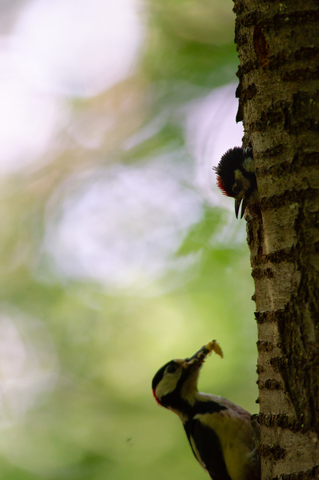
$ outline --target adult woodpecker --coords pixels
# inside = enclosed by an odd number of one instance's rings
[[[195,457],[213,480],[260,480],[258,448],[254,438],[254,429],[251,423],[251,416],[246,410],[224,398],[215,395],[198,392],[197,384],[200,370],[208,354],[214,351],[222,357],[222,351],[217,342],[213,340],[204,346],[190,358],[172,360],[164,365],[155,375],[152,382],[153,395],[158,403],[178,415],[182,422]]]
[[[213,167],[217,174],[217,183],[223,194],[235,198],[235,209],[236,219],[238,216],[240,205],[242,203],[240,218],[242,218],[244,214],[247,205],[254,203],[258,201],[258,195],[255,171],[255,165],[252,148],[247,148],[235,147],[228,150],[222,157],[217,167]]]

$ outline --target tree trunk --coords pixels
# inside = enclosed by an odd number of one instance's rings
[[[246,0],[234,0],[236,17],[236,39],[240,62],[239,73],[240,85],[238,92],[240,106],[238,116],[243,119],[245,129],[244,146],[253,146],[260,203],[250,208],[246,215],[248,238],[251,255],[252,274],[255,281],[256,317],[258,325],[258,361],[261,438],[262,480],[295,480],[319,478],[319,204],[319,2],[307,0],[276,1]]]

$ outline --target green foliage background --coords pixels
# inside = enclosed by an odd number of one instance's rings
[[[63,214],[64,201],[80,187],[85,190],[87,180],[78,187],[74,178],[112,164],[124,167],[149,165],[163,154],[170,156],[170,162],[186,172],[183,178],[191,177],[195,162],[185,144],[184,132],[177,113],[184,103],[204,96],[215,88],[235,80],[237,57],[233,39],[234,21],[231,1],[151,0],[140,10],[147,27],[147,36],[137,70],[122,83],[94,98],[66,100],[72,109],[73,121],[80,119],[89,125],[92,119],[103,117],[109,109],[117,113],[117,120],[98,151],[88,151],[71,139],[66,129],[58,133],[57,148],[46,153],[36,167],[17,171],[6,177],[1,189],[1,294],[2,328],[7,328],[7,358],[21,356],[21,369],[5,376],[1,416],[0,455],[0,478],[7,480],[64,479],[113,480],[205,479],[206,475],[194,460],[178,418],[157,406],[152,397],[150,387],[152,377],[161,366],[172,358],[188,356],[215,337],[224,349],[224,359],[214,356],[207,361],[201,375],[200,389],[230,398],[252,412],[256,412],[256,333],[251,296],[253,291],[244,221],[238,222],[233,215],[209,204],[202,198],[203,216],[182,239],[174,254],[175,259],[195,258],[185,275],[177,272],[173,263],[149,288],[138,284],[124,288],[104,288],[96,279],[63,276],[43,246],[47,235],[53,235]],[[157,133],[129,148],[123,148],[127,139],[144,128],[164,110],[167,118]],[[231,225],[228,236],[220,237],[225,225]],[[130,99],[125,108],[121,106],[124,99]]]

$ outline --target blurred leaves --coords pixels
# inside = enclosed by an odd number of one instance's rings
[[[153,0],[139,5],[140,20],[146,33],[142,49],[131,75],[109,89],[90,97],[52,95],[50,99],[60,111],[44,152],[33,156],[27,150],[28,164],[17,157],[16,164],[5,167],[1,180],[1,219],[0,288],[2,350],[0,357],[3,397],[1,414],[0,457],[0,478],[8,480],[61,479],[122,480],[207,478],[192,456],[179,419],[156,405],[150,391],[151,379],[159,367],[172,358],[190,355],[210,339],[216,338],[224,349],[225,359],[212,357],[203,368],[200,383],[201,389],[225,396],[252,411],[257,393],[255,384],[256,334],[251,297],[253,289],[245,237],[245,225],[203,193],[197,181],[198,171],[208,179],[212,174],[211,165],[198,160],[190,150],[185,123],[192,114],[191,101],[204,99],[213,89],[235,79],[237,59],[233,39],[232,1]],[[201,137],[201,149],[209,160],[217,129],[207,124],[213,142]],[[14,14],[24,16],[23,4]],[[28,146],[38,140],[28,137]],[[78,62],[90,62],[83,56]]]
[[[199,250],[204,248],[206,250],[212,248],[213,239],[216,229],[220,228],[220,224],[222,217],[222,213],[219,209],[215,209],[215,210],[210,207],[206,206],[204,210],[204,214],[202,220],[191,228],[189,230],[188,234],[184,239],[177,253],[179,255],[187,255],[190,253],[196,252]]]

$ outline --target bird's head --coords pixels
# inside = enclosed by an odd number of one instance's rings
[[[213,351],[217,353],[222,357],[222,350],[217,342],[214,340],[205,345],[190,358],[172,360],[164,365],[156,374],[153,379],[152,384],[153,395],[158,403],[163,407],[178,411],[182,411],[188,408],[186,406],[191,404],[195,394],[198,390],[197,385],[200,370],[207,356]]]
[[[217,184],[224,195],[232,197],[235,199],[235,209],[236,219],[238,216],[241,203],[242,205],[240,217],[243,217],[246,207],[252,200],[257,190],[255,171],[255,166],[252,149],[248,148],[235,147],[227,151],[222,157],[217,167],[214,168],[217,174]]]

